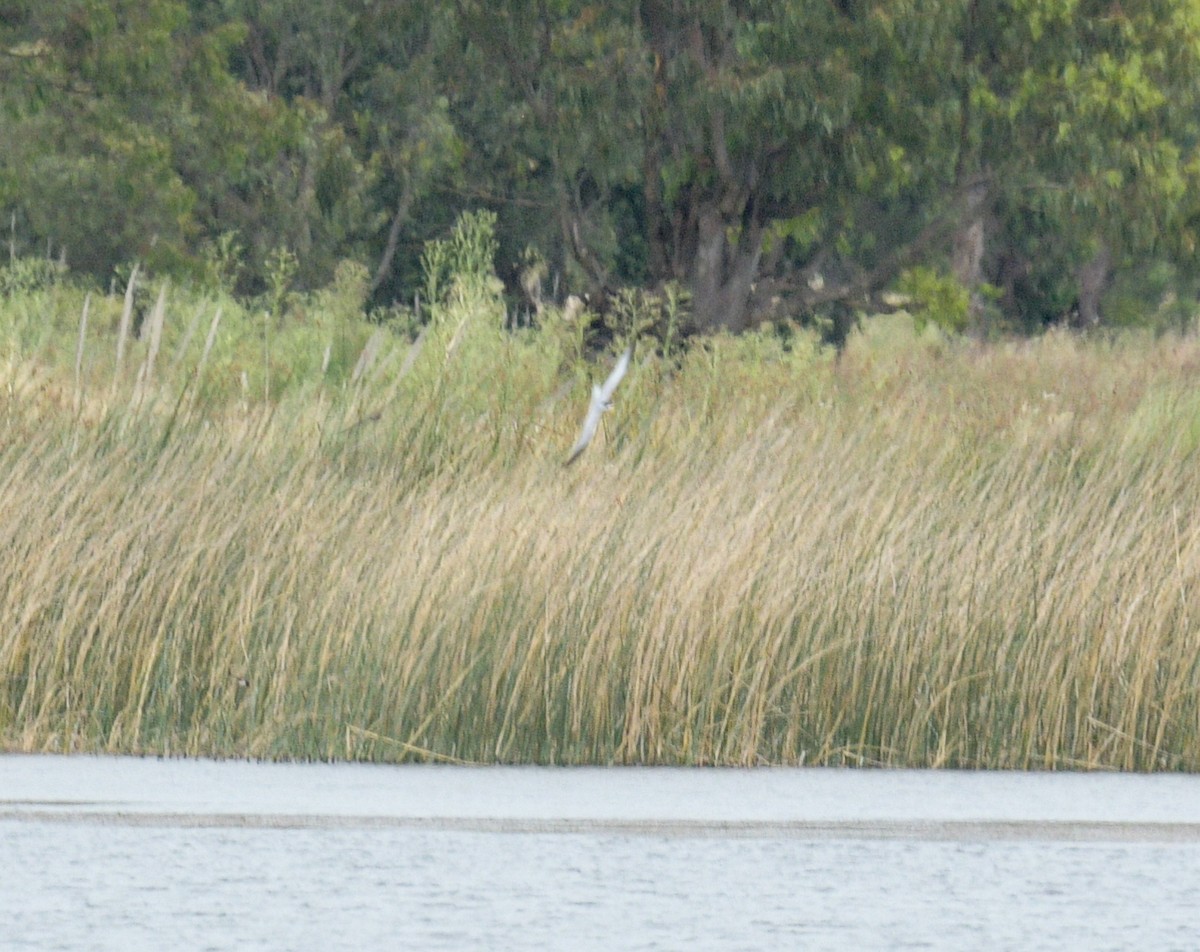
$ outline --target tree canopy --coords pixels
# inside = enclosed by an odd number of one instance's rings
[[[618,0],[526,0],[417,3],[410,0],[217,0],[2,0],[0,9],[0,200],[12,254],[48,253],[102,282],[135,260],[164,273],[226,279],[246,294],[263,290],[280,249],[294,256],[300,285],[321,286],[345,258],[366,265],[377,302],[409,297],[418,283],[420,250],[469,208],[496,212],[500,245],[497,267],[513,295],[590,294],[598,300],[627,286],[685,288],[697,329],[741,329],[777,315],[810,320],[879,306],[887,291],[958,287],[938,318],[958,327],[1031,329],[1063,318],[1090,324],[1105,318],[1102,298],[1117,278],[1144,296],[1163,291],[1129,276],[1166,273],[1175,293],[1194,298],[1200,165],[1200,0]]]

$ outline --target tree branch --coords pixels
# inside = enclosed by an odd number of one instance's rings
[[[374,294],[387,278],[396,251],[401,230],[408,219],[415,199],[415,193],[410,179],[406,178],[391,223],[386,244],[374,276],[370,285],[370,294]]]

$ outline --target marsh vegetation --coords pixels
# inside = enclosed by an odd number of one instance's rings
[[[168,288],[144,318],[140,338],[124,332],[122,296],[92,294],[82,335],[83,290],[55,281],[7,294],[0,308],[0,745],[12,750],[136,752],[276,758],[566,763],[877,764],[1012,768],[1200,769],[1200,466],[1200,342],[1190,337],[1090,339],[1062,334],[987,346],[914,330],[904,315],[870,322],[838,358],[801,330],[713,336],[681,349],[642,342],[596,442],[574,467],[562,468],[594,380],[602,379],[620,342],[597,364],[586,360],[580,327],[548,308],[538,330],[502,331],[503,303],[485,279],[458,276],[435,298],[424,334],[408,333],[403,313],[372,325],[360,315],[364,274],[347,268],[333,290],[290,300],[287,324],[224,298]]]

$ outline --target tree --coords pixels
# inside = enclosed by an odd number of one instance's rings
[[[468,197],[503,211],[500,234],[508,264],[514,264],[528,245],[545,251],[551,268],[577,289],[601,292],[627,282],[639,283],[647,278],[640,246],[640,207],[641,133],[638,105],[643,98],[649,60],[634,23],[636,3],[597,4],[567,0],[522,0],[498,5],[475,0],[457,0],[454,14],[463,42],[462,55],[448,67],[447,88],[456,125],[471,144],[466,179],[472,183]]]
[[[955,280],[968,289],[976,328],[983,331],[1001,308],[1009,325],[1034,327],[1075,307],[1081,322],[1096,321],[1110,274],[1151,260],[1194,272],[1200,139],[1200,0],[619,0],[605,5],[589,0],[460,0],[432,6],[409,0],[112,0],[9,0],[0,7],[0,121],[8,146],[0,156],[0,208],[17,216],[22,237],[68,249],[71,262],[101,276],[133,257],[159,269],[193,271],[204,243],[245,249],[244,292],[262,290],[267,261],[283,247],[296,256],[298,284],[326,283],[343,257],[368,264],[377,301],[399,297],[416,270],[417,249],[471,206],[500,211],[501,272],[536,296],[551,272],[572,290],[611,294],[623,286],[685,285],[699,329],[740,329],[768,315],[869,310],[907,269],[914,287]]]
[[[284,0],[263,4],[223,2],[53,0],[40,4],[13,4],[0,29],[5,110],[0,118],[10,145],[0,157],[0,207],[14,212],[29,243],[67,249],[74,266],[104,277],[119,263],[137,257],[156,270],[194,270],[203,245],[229,236],[246,257],[242,291],[262,290],[267,260],[282,246],[298,256],[297,282],[312,287],[329,280],[340,258],[377,259],[376,286],[389,279],[399,233],[413,204],[427,195],[432,181],[455,161],[458,149],[431,68],[434,22],[415,2],[360,0],[331,4]]]
[[[1001,285],[1009,311],[1047,307],[1051,273],[1071,274],[1069,293],[1092,311],[1109,261],[1162,248],[1164,234],[1183,236],[1194,165],[1197,1],[1135,0],[1122,4],[1076,0],[860,0],[647,0],[629,5],[540,0],[492,7],[459,0],[459,19],[476,56],[470,66],[490,76],[482,120],[464,125],[508,174],[495,200],[549,209],[570,266],[597,290],[618,276],[616,247],[637,247],[646,282],[681,281],[691,289],[697,326],[741,328],[773,297],[794,312],[836,304],[865,306],[909,265],[941,261],[971,289],[978,319],[984,284]]]
[[[0,158],[0,204],[19,216],[26,236],[67,250],[75,266],[105,274],[118,262],[137,255],[166,266],[182,261],[195,234],[192,213],[196,197],[174,168],[170,135],[172,90],[189,82],[193,60],[179,32],[186,19],[181,6],[171,1],[99,3],[77,2],[26,6],[6,21],[3,42],[8,51],[3,119],[6,147]]]
[[[1121,3],[1074,0],[1024,0],[997,4],[960,0],[926,5],[925,14],[939,7],[929,63],[939,65],[943,86],[925,92],[951,120],[940,125],[944,137],[930,142],[930,151],[954,156],[946,188],[955,197],[951,263],[955,276],[973,292],[977,326],[985,313],[980,290],[985,282],[1000,287],[1008,317],[1029,326],[1059,317],[1075,302],[1082,324],[1098,321],[1100,295],[1114,264],[1131,256],[1194,254],[1194,238],[1188,238],[1186,198],[1196,186],[1196,124],[1200,45],[1200,5],[1192,0],[1131,0]]]
[[[642,26],[653,61],[653,80],[643,107],[646,133],[645,190],[646,223],[651,267],[657,276],[684,281],[691,287],[697,326],[742,329],[750,320],[748,301],[760,271],[766,236],[772,231],[777,242],[789,236],[809,245],[816,222],[831,219],[838,195],[859,183],[858,163],[869,164],[880,135],[873,121],[862,113],[864,79],[857,71],[868,48],[863,16],[850,5],[821,2],[772,2],[733,4],[679,0],[649,0],[641,5]]]
[[[407,0],[343,0],[334,4],[312,0],[271,0],[267,3],[222,0],[218,17],[245,23],[246,37],[237,52],[233,67],[248,89],[303,116],[303,137],[285,155],[291,186],[287,207],[277,210],[282,232],[273,240],[289,246],[300,258],[306,284],[327,280],[339,257],[374,260],[372,290],[391,285],[393,264],[402,229],[412,225],[413,210],[443,174],[453,171],[461,150],[435,77],[438,51],[445,40],[445,18],[437,8]],[[197,4],[211,16],[211,4]]]

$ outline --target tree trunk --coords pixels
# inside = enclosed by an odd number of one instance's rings
[[[969,325],[976,333],[985,334],[987,330],[984,326],[985,314],[984,301],[980,291],[983,281],[983,263],[985,248],[985,228],[987,185],[981,181],[970,185],[965,195],[964,211],[953,234],[951,260],[952,272],[957,281],[970,292]]]
[[[1078,270],[1078,325],[1084,328],[1096,327],[1101,322],[1100,301],[1108,286],[1111,276],[1111,252],[1106,244],[1101,243],[1092,258]]]
[[[407,222],[414,198],[414,191],[410,181],[406,180],[392,219],[384,251],[370,285],[370,294],[374,294],[388,277],[402,227]]]
[[[762,227],[753,219],[742,224],[736,242],[730,242],[731,226],[713,205],[700,209],[698,214],[696,248],[690,276],[693,316],[696,327],[702,331],[725,329],[736,331],[744,330],[749,324],[749,299],[762,254]]]
[[[647,250],[647,263],[651,274],[661,278],[669,273],[668,230],[663,191],[663,158],[665,117],[667,92],[663,66],[664,61],[661,55],[655,55],[651,89],[642,110],[645,143],[643,148],[642,179]]]

